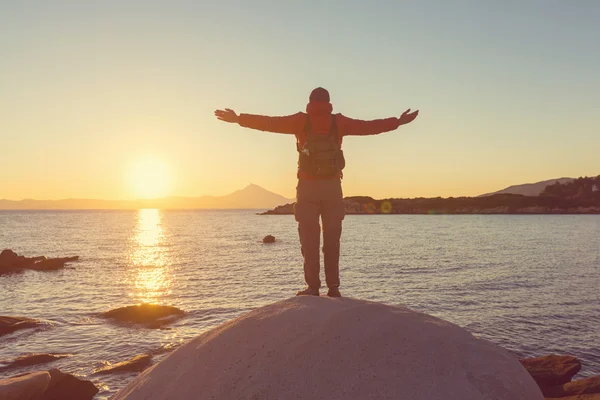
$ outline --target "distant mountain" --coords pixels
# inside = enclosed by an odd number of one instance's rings
[[[568,183],[573,181],[573,178],[558,178],[539,182],[535,183],[531,183],[511,186],[499,191],[491,193],[483,194],[477,197],[482,197],[497,194],[517,194],[527,196],[537,196],[542,193],[544,189],[548,186],[558,182],[562,184]]]
[[[224,196],[178,197],[171,197],[155,199],[129,200],[66,199],[62,200],[35,200],[29,199],[17,201],[7,200],[0,200],[0,210],[31,209],[41,210],[46,209],[130,209],[149,208],[172,209],[232,209],[236,208],[243,209],[266,209],[273,208],[279,205],[296,201],[269,191],[255,184],[250,184],[244,188]]]

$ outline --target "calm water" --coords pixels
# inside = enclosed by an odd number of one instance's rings
[[[89,378],[102,388],[97,398],[107,398],[136,375],[91,376],[93,369],[150,351],[158,362],[170,349],[204,331],[252,309],[293,295],[303,285],[302,270],[296,226],[293,216],[257,216],[254,211],[141,211],[0,212],[0,248],[11,248],[23,255],[69,256],[81,255],[81,261],[62,271],[25,273],[0,277],[0,315],[19,315],[51,321],[51,328],[14,334],[0,338],[0,361],[33,352],[70,353],[74,355],[49,365]],[[522,356],[564,353],[577,355],[584,363],[583,377],[600,373],[600,216],[427,216],[373,215],[346,217],[342,242],[341,274],[343,295],[410,307],[449,320]],[[189,314],[166,330],[152,330],[112,325],[94,316],[101,311],[142,302],[173,304]],[[270,233],[279,239],[274,245],[262,245],[261,238]],[[41,366],[2,373],[0,377],[47,367]]]

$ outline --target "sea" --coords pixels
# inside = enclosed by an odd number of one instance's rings
[[[65,353],[71,356],[48,364],[0,372],[0,378],[53,367],[93,381],[100,389],[97,399],[108,399],[138,374],[93,375],[96,369],[142,354],[152,354],[154,364],[185,342],[206,331],[261,306],[289,298],[304,287],[302,264],[296,223],[292,215],[258,215],[262,210],[210,210],[170,211],[143,209],[128,211],[0,211],[0,248],[10,248],[22,255],[55,257],[80,256],[80,260],[61,270],[46,272],[31,271],[0,276],[0,315],[20,316],[40,319],[49,323],[42,328],[26,330],[0,337],[0,364],[28,353]],[[552,354],[574,354],[584,363],[578,378],[600,374],[600,215],[347,215],[344,221],[341,248],[341,291],[344,296],[408,307],[446,320],[465,328],[477,337],[492,341],[520,358]],[[99,318],[98,314],[115,308],[147,302],[175,306],[187,312],[185,317],[163,329],[118,325]],[[269,234],[277,237],[274,244],[262,244],[262,238]]]

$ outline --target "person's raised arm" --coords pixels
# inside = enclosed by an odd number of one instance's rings
[[[412,112],[408,109],[398,118],[393,117],[391,118],[367,121],[354,119],[343,116],[341,122],[344,127],[344,135],[373,135],[394,130],[400,126],[411,122],[418,116],[419,110]]]
[[[233,110],[227,108],[224,110],[216,110],[215,115],[219,120],[231,123],[238,123],[240,126],[258,130],[271,132],[275,133],[294,134],[301,130],[305,123],[305,114],[299,113],[287,116],[273,117],[260,115],[244,114],[237,115]]]

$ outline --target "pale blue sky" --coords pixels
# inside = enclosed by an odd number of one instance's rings
[[[133,163],[150,156],[168,167],[168,195],[226,194],[251,182],[290,197],[294,197],[296,158],[294,139],[289,136],[255,132],[215,120],[213,109],[229,107],[239,112],[285,115],[304,110],[311,89],[322,85],[330,91],[335,110],[351,117],[366,119],[398,116],[407,108],[422,110],[415,123],[378,136],[345,139],[346,164],[344,194],[395,197],[475,195],[514,184],[560,177],[600,174],[600,0],[554,1],[265,1],[0,1],[0,198],[129,198],[138,196],[127,177]]]

